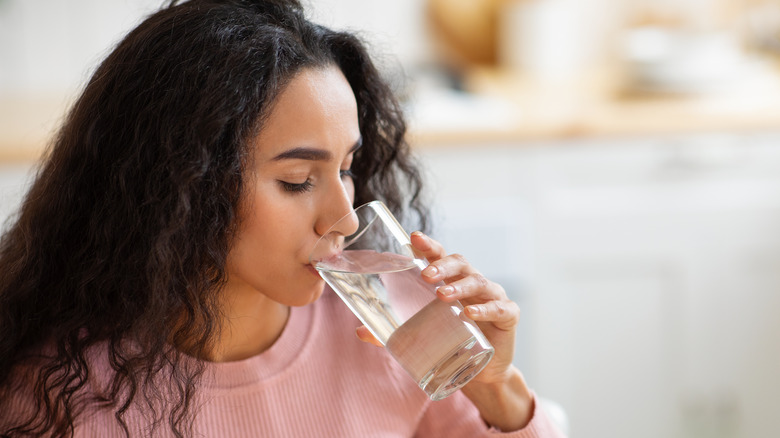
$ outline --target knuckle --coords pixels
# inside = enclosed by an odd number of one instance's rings
[[[442,261],[438,261],[435,265],[435,266],[444,278],[450,277],[452,274],[452,269],[447,263]]]
[[[453,259],[454,260],[460,263],[464,264],[468,263],[466,259],[462,254],[456,253],[451,256]]]
[[[508,313],[509,312],[507,308],[506,303],[502,302],[495,302],[494,307],[495,307],[495,311],[498,317],[502,319],[506,317]]]
[[[518,305],[512,301],[495,301],[491,303],[492,310],[496,321],[502,321],[516,324],[519,320],[520,310]]]
[[[483,289],[488,287],[490,283],[490,282],[485,276],[480,273],[476,273],[471,275],[474,282],[479,288]]]

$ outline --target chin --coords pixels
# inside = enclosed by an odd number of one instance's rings
[[[324,280],[319,280],[315,285],[309,288],[307,292],[294,295],[296,298],[293,303],[292,301],[289,305],[298,307],[307,305],[312,303],[319,299],[322,295],[324,291],[325,285]]]

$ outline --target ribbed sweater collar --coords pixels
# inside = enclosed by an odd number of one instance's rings
[[[272,379],[288,370],[303,357],[305,352],[310,348],[313,327],[319,314],[316,310],[317,302],[301,307],[292,307],[288,320],[280,336],[270,348],[258,355],[238,361],[207,364],[202,383],[203,387],[215,389],[233,389],[261,383]]]

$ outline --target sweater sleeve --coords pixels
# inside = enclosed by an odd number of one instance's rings
[[[537,400],[534,394],[534,413],[528,425],[521,430],[505,433],[489,426],[483,421],[476,407],[460,391],[443,400],[429,403],[416,432],[415,438],[432,438],[445,436],[456,438],[476,437],[515,438],[566,438],[563,434],[542,409],[537,406]]]

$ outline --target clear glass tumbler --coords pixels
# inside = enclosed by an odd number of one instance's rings
[[[427,266],[427,260],[415,254],[408,234],[381,201],[373,201],[359,207],[336,223],[317,243],[310,257],[311,263],[325,280],[360,320],[428,395],[433,400],[443,399],[465,385],[486,366],[494,354],[494,350],[472,319],[466,316],[460,302],[445,303],[437,298],[435,291],[438,286],[425,283],[420,272]],[[343,236],[343,229],[353,229],[356,222],[357,230],[349,236]],[[349,221],[351,225],[347,226],[341,221]]]

